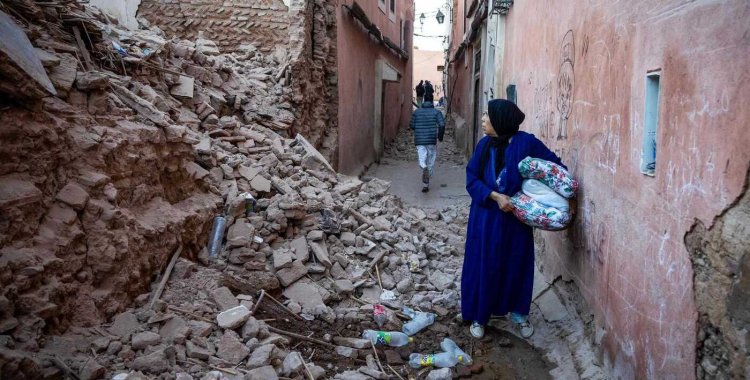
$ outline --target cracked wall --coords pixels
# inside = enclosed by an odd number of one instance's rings
[[[599,4],[556,1],[546,3],[516,2],[506,17],[505,48],[501,82],[496,83],[496,94],[503,94],[508,85],[516,85],[518,106],[527,114],[521,129],[535,134],[562,158],[580,184],[577,219],[571,228],[563,232],[541,232],[547,247],[537,255],[547,274],[575,282],[592,311],[602,349],[602,361],[614,379],[693,379],[706,354],[695,350],[701,340],[719,352],[726,341],[740,347],[734,330],[715,313],[708,313],[697,292],[702,288],[694,254],[686,248],[684,239],[698,219],[710,231],[714,218],[732,205],[743,192],[750,163],[750,136],[744,128],[750,118],[750,109],[744,106],[750,99],[750,77],[744,66],[726,63],[744,62],[750,50],[749,3],[737,0],[720,3],[708,1],[635,2]],[[655,177],[640,172],[644,127],[646,75],[660,69],[659,126]],[[698,329],[710,322],[718,330],[716,342],[695,336]],[[735,363],[737,350],[727,350],[727,363]],[[684,38],[684,30],[696,30],[689,39]],[[728,281],[723,292],[731,294]]]
[[[697,221],[685,237],[685,244],[690,255],[694,273],[694,288],[697,307],[699,314],[696,377],[700,379],[709,379],[750,378],[750,334],[750,233],[750,173],[748,173],[746,185],[740,198],[717,218],[711,227],[707,227],[703,222]]]

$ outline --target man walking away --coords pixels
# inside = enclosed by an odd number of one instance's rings
[[[429,180],[432,175],[436,159],[437,149],[436,150],[437,141],[443,141],[445,129],[445,122],[442,112],[434,108],[434,104],[432,99],[424,101],[421,107],[413,112],[410,128],[414,130],[414,140],[417,150],[419,164],[422,169],[422,192],[429,192]]]
[[[416,87],[416,101],[419,108],[422,104],[424,99],[425,90],[424,85],[424,80],[420,80],[419,84]]]
[[[429,97],[430,101],[434,101],[434,88],[430,81],[426,81],[424,88],[425,94],[424,92],[425,100]]]

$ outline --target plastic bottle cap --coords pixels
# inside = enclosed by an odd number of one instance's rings
[[[463,355],[458,355],[458,360],[459,362],[463,362],[464,358]]]
[[[414,338],[413,337],[409,337],[408,339],[409,343],[410,343],[414,342]]]

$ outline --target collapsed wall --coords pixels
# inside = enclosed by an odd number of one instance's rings
[[[699,220],[685,236],[685,244],[690,255],[694,273],[694,289],[699,316],[698,321],[698,342],[696,364],[696,379],[715,379],[746,378],[750,377],[750,350],[747,345],[748,333],[750,326],[750,247],[750,228],[747,223],[750,218],[750,171],[742,195],[715,220],[709,229]]]
[[[336,51],[336,33],[335,0],[294,0],[287,6],[280,0],[189,1],[144,0],[138,10],[138,15],[163,30],[169,36],[191,39],[201,35],[216,42],[222,52],[233,52],[255,50],[281,58],[280,66],[289,70],[281,70],[282,76],[276,79],[291,86],[290,110],[294,117],[284,118],[291,126],[283,134],[292,138],[298,133],[303,135],[327,158],[334,164],[338,139],[337,115],[338,103]]]
[[[286,46],[289,40],[289,15],[287,6],[280,0],[231,0],[221,1],[209,0],[187,1],[143,0],[138,10],[138,16],[143,17],[153,24],[161,28],[167,35],[190,39],[197,38],[199,30],[204,32],[207,37],[216,42],[222,51],[230,52],[238,50],[242,44],[252,44],[265,53],[272,52],[276,47],[282,48]]]
[[[304,135],[335,165],[338,161],[338,89],[336,37],[336,5],[334,0],[315,0],[292,2],[291,10],[295,15],[291,30],[290,40],[291,58],[290,74],[295,118],[293,130]]]
[[[286,70],[278,59],[250,49],[239,55],[221,55],[213,41],[199,37],[195,43],[179,39],[167,40],[156,30],[127,31],[112,25],[94,9],[69,1],[60,6],[21,0],[7,5],[18,18],[14,19],[0,12],[2,26],[10,38],[0,52],[0,98],[2,102],[0,141],[0,284],[0,334],[12,336],[16,348],[35,350],[45,333],[59,332],[72,325],[98,324],[122,309],[146,288],[181,243],[185,257],[194,257],[205,244],[211,220],[221,209],[222,201],[233,201],[241,191],[253,191],[255,195],[270,191],[270,181],[260,176],[230,183],[222,179],[240,175],[232,173],[250,154],[267,154],[270,148],[255,148],[255,142],[278,134],[262,126],[266,124],[282,132],[290,127],[289,91],[283,84]],[[224,154],[212,155],[212,145],[222,146]]]

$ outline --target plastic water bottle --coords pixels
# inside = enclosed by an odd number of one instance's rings
[[[365,330],[363,333],[363,339],[369,339],[374,345],[385,345],[394,347],[398,347],[406,345],[411,342],[413,342],[413,338],[410,337],[403,333],[399,332],[392,332],[369,330]]]
[[[247,193],[244,193],[245,205],[245,214],[248,218],[254,211],[255,207],[257,203],[255,198],[249,192],[245,192]]]
[[[417,369],[425,367],[430,367],[447,368],[455,366],[458,362],[458,358],[450,352],[443,352],[436,354],[427,354],[427,355],[415,353],[411,354],[409,360],[409,365],[413,368]]]
[[[411,309],[407,307],[403,307],[403,312],[409,317],[413,319],[403,325],[402,330],[406,335],[412,336],[427,327],[434,323],[436,315],[432,313],[422,312],[418,312]]]
[[[386,322],[387,318],[387,313],[386,308],[379,304],[375,304],[374,306],[373,304],[373,317],[378,327],[382,327],[385,322]]]
[[[473,362],[472,358],[457,346],[455,342],[448,338],[445,338],[441,343],[441,349],[446,352],[453,354],[457,358],[459,363],[466,365],[471,365]]]

